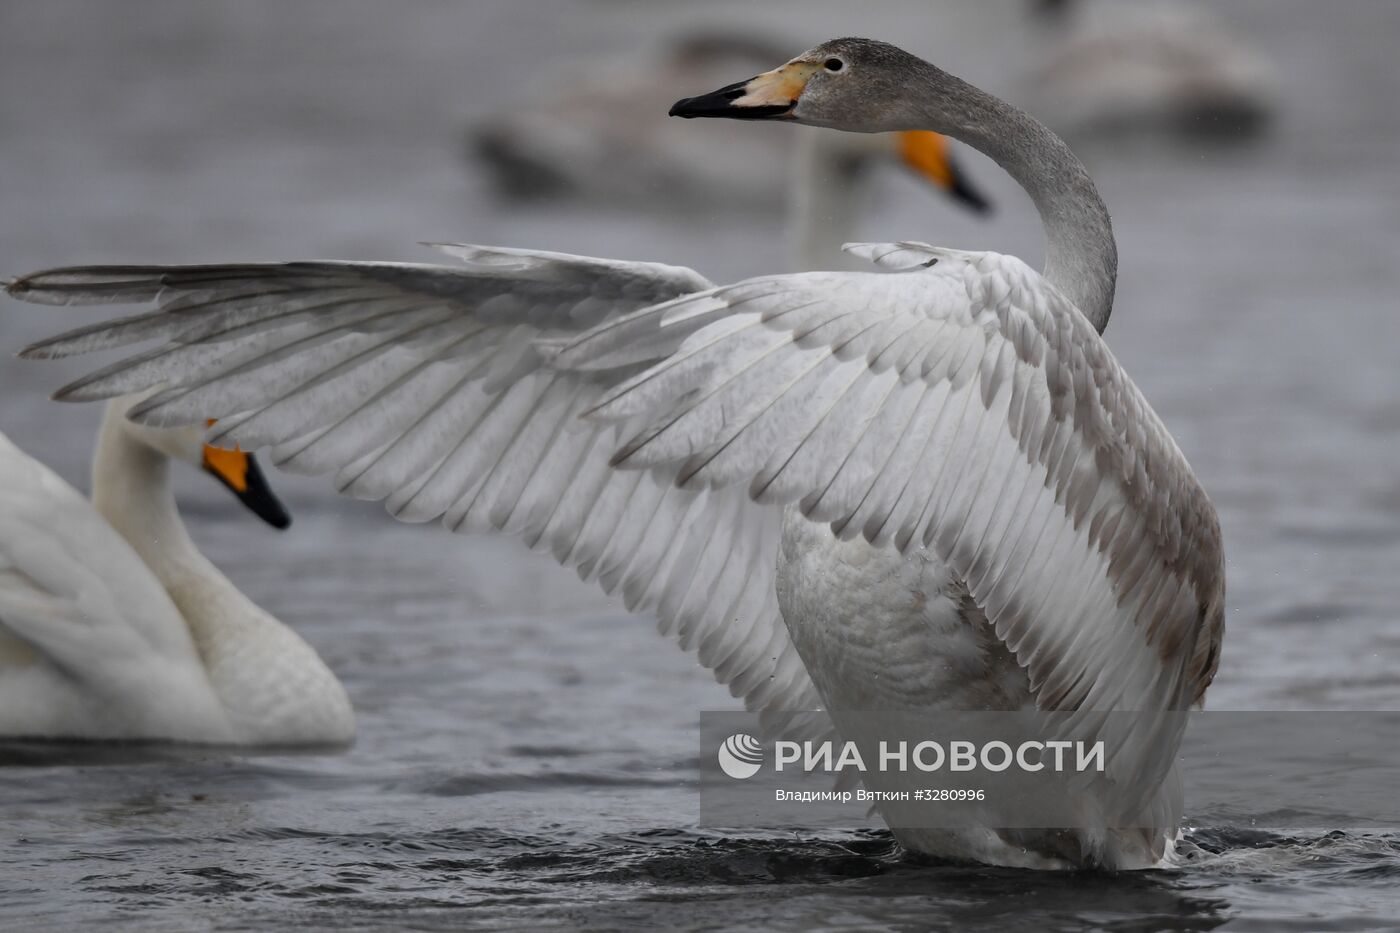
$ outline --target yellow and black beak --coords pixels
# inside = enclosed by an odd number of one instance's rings
[[[949,140],[940,134],[929,131],[918,130],[899,133],[897,142],[900,159],[909,167],[973,211],[980,213],[990,212],[990,202],[972,186],[953,157]]]
[[[290,526],[292,519],[282,504],[271,491],[255,459],[250,455],[236,449],[230,450],[205,445],[203,449],[203,468],[218,479],[236,495],[239,500],[255,514],[277,529],[284,529]]]
[[[704,95],[680,100],[671,107],[668,115],[686,118],[720,118],[754,120],[792,118],[799,99],[812,75],[823,67],[820,63],[796,60],[773,70]],[[908,131],[896,134],[899,155],[907,165],[972,210],[983,214],[990,209],[990,203],[970,184],[952,156],[947,138],[931,131]]]
[[[809,79],[821,66],[812,62],[794,61],[774,70],[701,96],[683,99],[672,106],[668,115],[686,118],[770,119],[789,118]]]

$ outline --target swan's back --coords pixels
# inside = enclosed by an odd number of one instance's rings
[[[216,741],[224,740],[224,719],[184,620],[166,591],[132,548],[74,488],[0,434],[0,734],[79,738],[121,738],[139,734],[209,741],[209,736],[185,735],[186,723],[197,720],[215,727]]]

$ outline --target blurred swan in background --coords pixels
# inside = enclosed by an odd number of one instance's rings
[[[797,137],[787,187],[788,238],[793,271],[863,268],[863,261],[846,253],[842,248],[855,234],[861,213],[870,200],[870,175],[877,165],[898,160],[924,180],[950,195],[961,207],[983,215],[991,210],[989,202],[971,185],[952,154],[949,140],[940,134],[921,130],[879,134],[832,133],[816,128],[801,127],[788,134]]]
[[[198,465],[229,487],[247,507],[277,528],[291,522],[248,454],[202,445],[202,426],[167,429],[138,426],[125,416],[138,397],[110,401],[101,426],[93,466],[92,502],[0,434],[0,736],[49,739],[148,740],[259,745],[346,743],[354,737],[354,717],[342,686],[307,642],[254,604],[197,551],[179,516],[169,480],[170,459]]]
[[[670,104],[699,84],[731,80],[733,74],[762,71],[784,55],[777,43],[739,34],[701,32],[678,37],[651,54],[583,66],[550,78],[549,84],[475,125],[468,133],[471,153],[487,168],[496,191],[507,197],[556,201],[565,197],[615,208],[712,212],[718,210],[793,211],[794,249],[798,269],[822,268],[842,260],[837,247],[851,236],[859,206],[867,200],[866,177],[877,164],[903,163],[969,210],[984,212],[988,203],[962,173],[944,138],[925,132],[868,135],[805,132],[798,135],[770,126],[726,126],[699,136],[663,116]]]
[[[1010,256],[901,242],[850,247],[884,272],[815,272],[757,277],[719,288],[688,268],[521,249],[443,245],[461,265],[349,262],[74,267],[27,274],[7,284],[11,296],[50,305],[156,303],[146,314],[102,322],[31,345],[23,355],[43,359],[158,342],[61,389],[56,398],[82,402],[155,389],[127,413],[139,425],[214,425],[208,443],[270,451],[283,469],[333,476],[341,493],[380,501],[401,521],[441,520],[450,530],[511,533],[650,614],[753,711],[854,710],[1025,710],[1063,711],[1068,735],[1107,738],[1106,768],[1076,792],[1080,829],[1005,831],[998,822],[947,832],[890,822],[902,845],[936,855],[1031,867],[1156,866],[1175,844],[1182,809],[1175,763],[1187,708],[1202,702],[1218,666],[1223,627],[1223,552],[1216,513],[1171,435],[1100,337],[1113,309],[1118,252],[1107,210],[1085,168],[1059,137],[1011,105],[885,42],[839,38],[755,77],[674,104],[672,115],[799,123],[862,132],[929,130],[967,142],[998,162],[1035,201],[1048,242],[1043,274]],[[1133,711],[1127,727],[1108,723],[1109,711]]]
[[[1083,2],[1079,0],[1036,0],[1037,14],[1050,42],[1049,51],[1027,80],[1026,103],[1060,132],[1077,137],[1099,133],[1154,131],[1228,139],[1249,139],[1266,128],[1277,106],[1274,71],[1267,59],[1228,27],[1215,12],[1184,0],[1128,2]]]

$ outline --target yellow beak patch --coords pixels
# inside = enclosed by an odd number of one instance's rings
[[[232,450],[206,445],[202,446],[202,467],[234,492],[240,502],[269,524],[278,529],[285,529],[291,525],[291,517],[269,488],[253,456],[242,451],[235,446]],[[216,420],[210,419],[206,424],[212,426]]]
[[[205,468],[216,475],[236,492],[243,493],[248,491],[248,480],[249,458],[247,454],[237,450],[227,450],[206,445],[203,449],[203,463]]]
[[[250,456],[237,448],[230,450],[204,445],[202,458],[204,468],[218,477],[236,493],[247,493],[249,484],[248,480],[250,465]],[[206,423],[211,426],[215,423],[213,418]]]
[[[796,61],[756,76],[744,86],[744,95],[733,101],[733,106],[737,108],[779,106],[790,106],[795,103],[804,90],[809,79],[822,66],[811,62]]]
[[[950,159],[948,141],[943,135],[930,131],[918,130],[899,133],[899,157],[911,168],[945,190],[952,190],[956,180]]]
[[[905,131],[897,135],[897,147],[902,161],[920,175],[932,182],[965,206],[977,213],[987,213],[992,206],[959,169],[947,138],[937,133],[929,131]]]

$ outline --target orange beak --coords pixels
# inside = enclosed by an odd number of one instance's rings
[[[252,456],[237,449],[230,450],[204,445],[202,456],[202,466],[233,492],[244,505],[269,524],[278,529],[286,529],[291,523],[291,519],[285,508],[272,492],[256,461]]]
[[[921,130],[898,133],[898,149],[901,160],[913,170],[976,212],[984,213],[990,210],[990,204],[969,182],[953,158],[949,140],[941,134]]]

